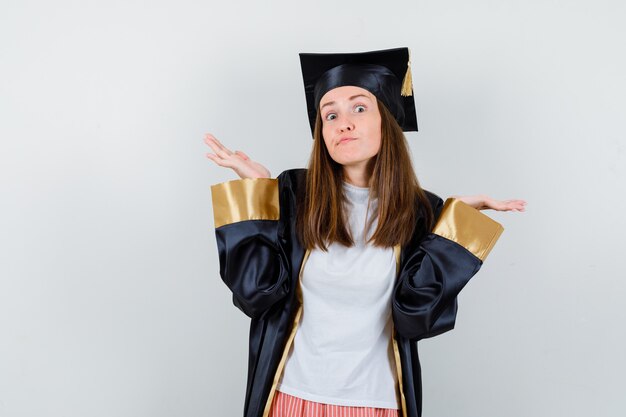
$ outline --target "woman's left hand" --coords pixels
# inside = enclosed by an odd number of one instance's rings
[[[504,200],[496,200],[486,195],[474,195],[470,196],[451,196],[478,210],[492,209],[499,211],[514,211],[521,212],[525,211],[526,201],[518,199]]]

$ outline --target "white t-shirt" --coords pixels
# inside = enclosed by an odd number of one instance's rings
[[[334,243],[329,246],[327,253],[317,249],[312,250],[303,270],[301,282],[303,301],[303,311],[298,329],[281,378],[277,387],[279,391],[311,401],[336,405],[387,408],[398,409],[398,400],[396,392],[397,377],[391,341],[392,334],[391,297],[395,280],[396,264],[393,248],[378,248],[364,242],[369,189],[343,183],[348,203],[345,207],[349,214],[349,226],[356,245],[350,248]],[[370,215],[375,212],[377,202],[373,199],[370,203]],[[372,236],[377,224],[375,219],[367,237]]]

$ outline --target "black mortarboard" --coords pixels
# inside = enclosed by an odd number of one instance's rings
[[[366,89],[385,105],[398,122],[404,131],[417,131],[417,119],[412,89],[409,54],[408,48],[391,49],[358,53],[334,53],[330,54],[310,53],[299,53],[300,57],[310,126],[313,133],[320,100],[325,93],[337,87],[350,85]]]

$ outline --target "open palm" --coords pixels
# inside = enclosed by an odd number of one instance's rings
[[[244,153],[240,151],[232,152],[227,148],[216,138],[211,134],[205,134],[205,143],[212,149],[214,153],[208,153],[206,156],[220,166],[229,168],[236,172],[242,178],[271,178],[271,172],[261,164],[252,160]]]
[[[526,201],[520,199],[502,200],[497,200],[483,194],[479,195],[461,196],[451,196],[460,200],[476,209],[481,210],[491,209],[498,211],[514,211],[521,212],[525,211]]]

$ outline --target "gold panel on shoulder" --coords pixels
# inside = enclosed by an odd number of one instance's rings
[[[211,186],[215,228],[225,225],[247,220],[278,220],[280,214],[279,203],[278,180],[269,178],[247,178],[222,183]]]
[[[502,225],[485,215],[478,210],[468,205],[457,199],[449,198],[445,203],[440,216],[433,230],[433,233],[455,242],[464,247],[482,261],[485,260],[503,231]]]

